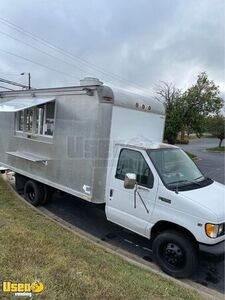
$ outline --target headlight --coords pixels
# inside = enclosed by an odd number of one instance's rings
[[[213,224],[207,223],[205,226],[205,231],[207,236],[211,238],[216,238],[220,236],[224,235],[225,231],[225,223],[219,224]]]
[[[224,235],[225,233],[225,223],[221,224],[219,226],[218,232],[218,236]]]

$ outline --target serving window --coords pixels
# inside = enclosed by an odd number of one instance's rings
[[[16,112],[15,116],[16,120],[15,125],[16,123],[16,131],[17,135],[24,136],[29,138],[34,137],[32,138],[45,137],[49,137],[49,138],[53,137],[55,126],[55,100],[47,103],[36,106],[22,110]]]

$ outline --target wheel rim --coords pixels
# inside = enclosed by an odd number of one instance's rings
[[[184,253],[182,249],[178,244],[171,242],[166,242],[168,243],[164,243],[160,249],[160,255],[165,264],[171,269],[175,270],[179,270],[183,268],[184,267],[186,263],[186,259]]]

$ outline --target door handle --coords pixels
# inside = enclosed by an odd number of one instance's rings
[[[114,197],[113,196],[113,189],[110,189],[110,198]]]

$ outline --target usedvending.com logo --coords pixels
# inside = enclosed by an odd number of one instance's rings
[[[4,281],[2,284],[2,291],[5,293],[14,293],[16,297],[17,296],[21,296],[32,297],[32,294],[34,293],[41,293],[44,289],[44,285],[38,279],[37,281],[30,283],[20,283],[16,282]]]

